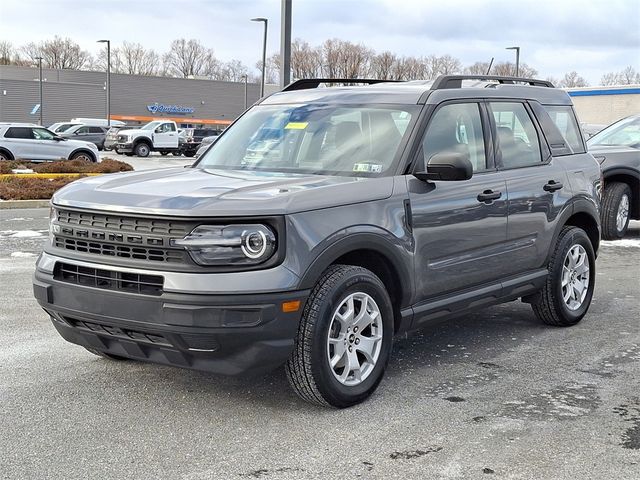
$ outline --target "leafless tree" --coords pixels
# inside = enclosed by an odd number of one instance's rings
[[[202,76],[207,74],[207,69],[211,64],[214,55],[212,50],[207,48],[196,39],[187,40],[183,38],[175,40],[171,43],[170,50],[165,54],[163,59],[167,72],[174,76],[184,78]]]
[[[43,65],[49,68],[62,69],[71,69],[78,70],[92,63],[92,57],[88,52],[81,49],[80,45],[76,43],[69,38],[61,38],[57,36],[52,40],[47,40],[38,44],[31,42],[23,47],[22,51],[31,61],[35,61],[40,55],[43,59]]]
[[[386,51],[374,56],[371,60],[371,73],[373,77],[386,80],[394,79],[393,75],[394,71],[394,67],[398,59],[397,55],[389,51]]]
[[[515,63],[511,62],[500,62],[493,65],[490,74],[494,75],[511,76],[516,76],[516,67]],[[538,75],[537,70],[529,66],[525,63],[520,63],[519,68],[518,77],[529,78],[534,77]]]
[[[0,41],[0,65],[9,65],[13,64],[16,56],[16,51],[11,42],[7,41]]]
[[[463,73],[474,75],[486,75],[489,68],[490,62],[475,62],[475,63],[464,68]]]
[[[291,64],[292,76],[294,79],[313,78],[320,76],[323,62],[321,47],[311,47],[307,42],[297,39],[292,42],[291,49]],[[279,66],[280,57],[276,54],[278,65]]]
[[[427,78],[431,79],[435,78],[439,75],[443,75],[459,73],[462,69],[462,65],[460,61],[450,55],[439,56],[431,55],[424,59],[425,67],[425,71]]]
[[[640,72],[637,72],[633,66],[628,66],[621,71],[617,72],[610,72],[602,76],[600,84],[607,86],[612,85],[623,85],[640,84]]]
[[[558,82],[556,86],[563,88],[584,87],[588,86],[588,82],[575,71],[572,71],[565,74],[562,79]]]

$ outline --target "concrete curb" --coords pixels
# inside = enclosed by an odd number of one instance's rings
[[[7,201],[0,200],[0,210],[7,209],[16,209],[39,208],[48,208],[50,205],[50,200],[5,200]]]

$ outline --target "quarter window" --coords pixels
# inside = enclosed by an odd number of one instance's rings
[[[459,103],[442,106],[433,116],[427,128],[422,144],[425,164],[428,169],[428,162],[434,155],[444,152],[457,152],[466,155],[472,163],[474,172],[482,171],[487,169],[484,138],[479,107],[478,103]]]
[[[33,139],[32,129],[27,127],[10,127],[5,133],[5,138],[28,139]]]
[[[553,106],[547,105],[543,106],[555,124],[574,153],[584,153],[585,149],[579,132],[579,128],[571,106]]]
[[[490,106],[496,125],[497,134],[498,152],[504,168],[516,168],[541,164],[542,160],[541,148],[538,135],[532,120],[524,105],[520,103],[498,102],[491,102]]]

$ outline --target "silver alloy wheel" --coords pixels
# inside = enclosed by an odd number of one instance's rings
[[[589,258],[584,248],[577,243],[570,248],[565,257],[563,264],[562,279],[561,283],[563,300],[568,308],[573,311],[579,309],[582,305],[588,292],[590,275]]]
[[[0,161],[4,161],[9,159],[1,152],[0,153]]]
[[[79,154],[74,157],[74,160],[80,160],[87,161],[91,162],[93,160],[86,154],[82,154]]]
[[[374,299],[366,293],[356,292],[346,297],[341,303],[334,313],[329,329],[327,344],[327,353],[329,365],[336,379],[345,386],[354,386],[360,384],[370,375],[374,368],[381,352],[383,333],[383,325],[380,310]]]
[[[627,223],[629,212],[629,198],[627,194],[624,194],[621,199],[619,204],[617,213],[616,218],[616,224],[618,232],[620,232],[623,230]]]

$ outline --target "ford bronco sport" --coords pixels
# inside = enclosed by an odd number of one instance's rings
[[[336,81],[369,85],[317,89],[325,80],[301,80],[264,99],[244,113],[193,166],[92,177],[72,183],[53,196],[50,241],[37,261],[33,292],[64,339],[110,359],[132,359],[226,374],[268,370],[284,364],[292,388],[304,399],[323,406],[346,407],[362,401],[378,387],[388,362],[394,336],[428,324],[490,305],[519,299],[530,304],[539,320],[553,326],[573,326],[585,316],[594,292],[595,258],[599,243],[600,166],[587,151],[581,136],[570,145],[547,112],[552,106],[565,109],[571,122],[576,122],[569,96],[546,81],[491,76],[443,76],[431,82]]]

